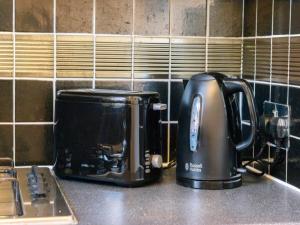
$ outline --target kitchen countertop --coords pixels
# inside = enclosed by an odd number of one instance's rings
[[[78,220],[80,225],[96,225],[101,224],[108,225],[112,224],[133,225],[172,225],[225,224],[300,224],[300,193],[292,189],[282,185],[264,177],[258,178],[248,175],[244,176],[243,185],[239,188],[227,190],[196,190],[176,185],[175,180],[175,168],[164,171],[163,179],[159,182],[148,186],[137,188],[128,188],[106,185],[65,180],[58,180]]]

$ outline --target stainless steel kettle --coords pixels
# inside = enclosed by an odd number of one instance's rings
[[[242,79],[233,79],[219,73],[204,73],[195,75],[191,78],[185,88],[181,102],[178,125],[177,161],[176,176],[178,184],[194,188],[209,189],[222,189],[238,187],[242,184],[241,174],[237,171],[240,164],[239,157],[240,152],[252,146],[255,138],[257,122],[257,118],[252,90],[248,83]],[[251,130],[250,134],[246,139],[242,138],[240,116],[236,95],[239,91],[245,95],[248,106],[250,116]]]

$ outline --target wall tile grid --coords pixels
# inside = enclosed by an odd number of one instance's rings
[[[299,18],[300,2],[296,0],[274,0],[260,1],[262,0],[251,1],[245,0],[244,17],[243,58],[243,71],[242,76],[253,84],[254,90],[260,113],[262,113],[262,105],[264,101],[271,101],[283,104],[289,104],[291,109],[290,147],[288,151],[281,153],[282,164],[276,167],[270,169],[270,174],[290,184],[300,187],[299,166],[300,155],[299,151],[300,143],[300,107],[298,102],[300,94],[300,71],[299,67],[300,63],[300,35]],[[271,148],[268,154],[271,160],[276,153],[275,149]],[[242,117],[247,121],[247,114]]]
[[[55,0],[45,0],[42,5],[38,0],[0,0],[0,101],[1,105],[0,118],[0,156],[13,157],[17,165],[44,164],[53,164],[53,125],[56,91],[65,88],[105,88],[131,90],[157,90],[161,95],[162,102],[168,103],[169,109],[163,115],[163,144],[165,151],[164,162],[174,159],[179,102],[183,91],[182,79],[187,79],[193,74],[204,71],[220,71],[233,76],[241,76],[251,82],[257,100],[259,113],[262,113],[263,102],[267,100],[290,105],[292,116],[290,150],[282,155],[284,163],[270,171],[272,175],[300,188],[300,180],[297,176],[300,157],[300,108],[297,100],[300,93],[300,35],[299,18],[300,3],[296,0],[173,0]],[[271,159],[276,152],[271,148],[267,154]],[[243,106],[243,119],[247,121],[247,111]],[[247,124],[243,125],[247,131]]]
[[[202,71],[222,71],[230,75],[239,76],[241,71],[242,23],[243,0],[189,0],[185,1],[175,0],[46,0],[42,3],[37,0],[0,0],[0,101],[1,105],[0,116],[0,156],[12,157],[17,165],[46,164],[53,164],[53,136],[52,132],[54,116],[56,91],[65,88],[104,88],[133,90],[151,90],[159,92],[163,103],[168,103],[169,109],[162,115],[163,131],[164,161],[168,162],[175,158],[178,106],[183,90],[182,79]]]

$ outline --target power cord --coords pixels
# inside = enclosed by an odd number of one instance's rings
[[[176,160],[173,160],[169,162],[167,166],[163,167],[163,169],[169,169],[175,166],[176,164]]]

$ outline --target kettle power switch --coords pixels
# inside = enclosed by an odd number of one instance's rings
[[[161,168],[162,166],[162,156],[160,155],[152,155],[151,157],[151,161],[152,167],[157,168]]]

